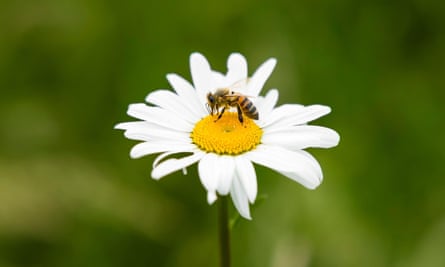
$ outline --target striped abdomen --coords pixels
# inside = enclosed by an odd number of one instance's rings
[[[250,100],[245,96],[239,96],[238,100],[238,104],[244,114],[248,117],[252,119],[258,120],[259,118],[259,114],[256,108]]]

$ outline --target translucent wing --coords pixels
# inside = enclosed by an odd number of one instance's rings
[[[244,89],[242,88],[246,87],[247,83],[248,83],[249,79],[248,77],[244,78],[243,78],[237,81],[231,85],[226,88],[230,88],[230,89],[235,91],[237,90]]]
[[[245,95],[235,91],[231,91],[230,94],[228,94],[221,97],[226,98],[237,96],[240,97],[255,98],[255,96],[251,96]]]

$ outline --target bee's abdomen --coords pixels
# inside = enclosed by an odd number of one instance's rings
[[[259,115],[257,110],[255,106],[253,104],[247,97],[241,96],[240,97],[238,101],[238,102],[243,112],[247,117],[257,120],[259,119]]]

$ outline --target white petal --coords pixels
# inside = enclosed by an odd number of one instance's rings
[[[121,123],[115,126],[118,129],[124,129],[126,130],[124,134],[128,139],[144,141],[154,141],[152,140],[161,141],[169,141],[175,143],[191,143],[190,134],[186,132],[178,131],[170,129],[151,123],[144,121],[137,121],[133,122]]]
[[[263,125],[268,127],[272,126],[275,127],[279,127],[304,124],[314,120],[327,114],[331,111],[330,107],[321,105],[299,106],[292,108],[286,107],[295,105],[283,105],[273,110],[271,115],[267,119],[268,121]],[[283,111],[279,109],[283,107]]]
[[[254,203],[255,200],[257,195],[257,180],[255,170],[250,160],[246,159],[243,155],[240,155],[235,158],[237,174],[241,181],[241,183],[247,195],[250,202],[250,203]]]
[[[125,122],[123,123],[119,123],[114,126],[114,129],[122,130],[126,130],[128,128],[132,126],[130,125],[137,122]],[[139,124],[139,121],[138,122]]]
[[[321,105],[308,105],[310,106],[305,106],[302,112],[298,112],[294,116],[290,116],[278,124],[278,125],[282,124],[283,125],[297,125],[304,124],[319,118],[331,112],[331,108],[327,106]]]
[[[257,101],[253,100],[255,101],[255,105],[258,110],[260,118],[260,120],[263,116],[263,114],[269,114],[273,109],[277,102],[278,98],[278,90],[276,89],[272,89],[270,90],[269,90],[265,97],[258,97]]]
[[[190,83],[186,80],[180,76],[175,74],[168,74],[167,77],[168,81],[180,97],[184,99],[186,105],[194,112],[197,117],[201,116],[206,113],[205,107],[202,104],[198,99],[198,96],[196,91]]]
[[[212,192],[208,192],[207,195],[207,200],[209,204],[213,204],[217,199],[217,196],[215,192],[214,191]]]
[[[202,54],[198,53],[193,53],[190,57],[190,68],[194,86],[197,92],[199,101],[203,104],[207,103],[206,102],[205,95],[209,92],[215,90],[215,83],[213,79],[212,71],[208,62],[206,58]]]
[[[165,158],[172,155],[177,154],[183,152],[181,151],[167,150],[169,151],[164,152],[156,157],[157,158],[153,161],[152,166],[153,169]],[[194,150],[190,151],[188,152],[193,152]]]
[[[133,117],[165,127],[176,130],[181,131],[187,132],[191,132],[194,126],[190,123],[180,118],[174,113],[170,111],[157,107],[151,107],[144,104],[131,104],[128,109],[127,114]]]
[[[130,140],[147,141],[156,141],[168,143],[172,146],[176,144],[191,143],[191,139],[190,136],[183,132],[167,131],[169,130],[161,131],[160,130],[154,131],[144,131],[142,132],[138,130],[131,129],[124,132],[124,136]]]
[[[212,75],[215,89],[216,88],[219,88],[226,87],[228,83],[226,77],[221,73],[217,71],[212,71]]]
[[[179,117],[192,123],[196,122],[200,117],[195,115],[185,104],[189,100],[185,99],[181,99],[181,97],[174,93],[170,91],[166,90],[157,90],[150,93],[146,98],[146,102],[153,104],[162,108],[170,111],[174,113]]]
[[[195,90],[193,86],[186,80],[182,77],[174,73],[171,73],[166,75],[166,77],[170,84],[178,95],[185,98],[193,98],[191,97],[194,93],[195,95]]]
[[[339,137],[338,133],[331,129],[325,127],[308,125],[299,125],[301,126],[284,127],[286,128],[276,129],[272,127],[270,131],[265,131],[262,137],[261,142],[267,145],[278,145],[288,149],[295,150],[299,150],[311,147],[329,148],[337,145],[339,141]]]
[[[248,76],[247,62],[244,56],[238,53],[232,53],[229,57],[227,62],[227,66],[228,70],[226,77],[227,86],[229,86],[247,78]]]
[[[273,70],[276,64],[276,59],[272,58],[270,59],[269,59],[260,66],[252,76],[248,83],[248,86],[247,95],[254,96],[258,96],[266,81],[269,77]]]
[[[216,196],[216,191],[218,184],[219,175],[216,170],[218,162],[218,155],[211,153],[207,153],[209,154],[205,154],[198,164],[198,168],[199,176],[201,182],[208,193],[208,200],[210,205],[211,204],[217,199],[211,196]],[[209,200],[213,200],[211,203]]]
[[[256,149],[245,154],[247,158],[258,164],[268,167],[277,171],[298,182],[309,189],[314,189],[322,182],[322,176],[321,169],[317,161],[305,151],[292,151],[279,147],[263,145],[259,145]]]
[[[297,151],[293,151],[305,157],[309,164],[310,163],[311,163],[314,170],[317,174],[320,179],[320,181],[321,183],[323,179],[323,175],[321,167],[318,161],[308,152],[304,150],[301,150]]]
[[[304,110],[304,106],[303,105],[295,104],[284,104],[274,109],[269,113],[262,114],[259,123],[262,128],[264,128],[279,122],[279,121],[303,111]]]
[[[235,175],[234,179],[232,180],[232,184],[230,192],[233,203],[236,209],[237,209],[241,216],[247,219],[251,220],[249,205],[249,200],[246,193],[245,192],[242,184],[238,175]]]
[[[133,147],[130,152],[130,157],[133,158],[139,158],[147,155],[159,153],[167,151],[175,151],[175,153],[183,152],[187,152],[191,151],[197,147],[193,144],[168,143],[152,142],[144,142],[138,144],[134,146]]]
[[[189,166],[200,160],[203,156],[204,154],[205,153],[200,151],[195,153],[194,154],[183,158],[177,159],[176,158],[168,159],[158,164],[152,171],[151,176],[155,179],[159,179],[171,173]]]
[[[235,165],[234,158],[235,157],[231,156],[221,155],[223,156],[218,156],[218,163],[215,167],[220,170],[216,172],[219,174],[217,192],[221,195],[227,195],[229,192],[234,174],[235,170]]]

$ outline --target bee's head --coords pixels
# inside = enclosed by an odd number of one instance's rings
[[[207,94],[207,98],[209,105],[215,105],[215,98],[211,92],[210,92]]]
[[[211,92],[209,92],[206,97],[207,99],[207,105],[206,105],[208,110],[210,114],[213,114],[214,109],[216,104],[216,100],[214,96]]]

